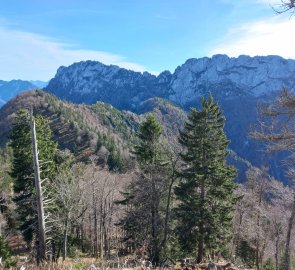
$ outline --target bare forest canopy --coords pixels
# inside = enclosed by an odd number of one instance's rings
[[[224,132],[225,119],[218,105],[211,96],[202,99],[200,108],[191,110],[188,115],[170,102],[157,98],[147,101],[142,115],[120,110],[100,101],[92,105],[81,105],[63,101],[47,93],[37,90],[22,93],[0,109],[0,138],[1,144],[0,169],[0,254],[2,267],[25,266],[29,269],[35,264],[55,264],[61,261],[79,265],[77,269],[87,269],[92,262],[93,266],[121,268],[139,265],[146,267],[160,265],[173,265],[179,267],[201,267],[203,262],[223,265],[224,269],[237,269],[242,266],[260,269],[294,269],[295,240],[293,227],[295,211],[294,189],[291,182],[286,186],[271,177],[266,167],[258,168],[241,159],[227,147],[229,142]],[[289,151],[291,155],[286,164],[290,178],[293,179],[292,154],[294,143],[294,96],[285,90],[272,104],[261,107],[260,124],[250,135],[265,143],[271,151]],[[245,172],[241,185],[235,182],[239,170]],[[44,222],[44,241],[40,235],[40,217]],[[26,261],[21,261],[16,255],[26,257]],[[180,265],[176,262],[191,257]],[[34,110],[34,116],[30,118],[29,110]],[[70,258],[76,258],[79,262],[69,262]],[[41,192],[36,189],[37,178]],[[41,199],[43,214],[39,211]],[[91,263],[83,258],[93,258]]]

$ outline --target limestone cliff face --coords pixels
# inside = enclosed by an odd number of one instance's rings
[[[287,60],[277,56],[263,56],[251,57],[242,55],[237,58],[231,58],[225,55],[216,55],[211,58],[206,57],[197,59],[189,59],[172,73],[165,71],[157,76],[145,72],[141,73],[120,68],[116,66],[108,66],[98,62],[88,61],[76,63],[68,67],[59,68],[56,75],[45,89],[61,98],[78,103],[86,103],[90,104],[99,101],[107,102],[120,109],[130,110],[134,112],[139,112],[142,104],[149,98],[158,97],[170,100],[186,109],[192,106],[198,106],[200,97],[206,95],[210,92],[220,104],[227,118],[226,131],[231,141],[231,147],[240,156],[249,160],[256,165],[263,163],[263,155],[256,151],[261,149],[260,145],[248,137],[250,126],[255,123],[257,117],[256,113],[257,101],[269,101],[284,87],[292,90],[295,85],[295,60]]]
[[[247,95],[251,96],[260,97],[278,90],[284,87],[290,88],[294,86],[295,78],[295,60],[286,60],[277,56],[257,57],[241,56],[237,58],[230,58],[225,55],[216,55],[211,58],[191,59],[181,66],[177,68],[172,77],[171,86],[172,93],[170,99],[178,101],[183,105],[190,103],[193,99],[210,91],[221,98],[224,99]]]
[[[62,98],[78,103],[82,103],[82,102],[90,104],[100,100],[111,104],[117,107],[131,110],[142,101],[154,96],[161,96],[162,89],[166,89],[166,85],[165,78],[162,76],[157,77],[146,72],[142,73],[123,69],[116,66],[107,66],[101,63],[92,61],[82,62],[76,63],[68,67],[60,67],[57,72],[56,76],[51,80],[46,88],[48,91]]]
[[[235,97],[248,96],[259,97],[279,90],[283,87],[292,88],[295,82],[295,61],[284,59],[278,56],[255,57],[243,56],[236,58],[230,58],[225,55],[216,55],[211,58],[189,59],[182,65],[177,68],[173,74],[168,71],[163,72],[157,76],[152,75],[147,72],[141,73],[120,68],[116,66],[108,66],[98,62],[88,61],[76,63],[68,67],[60,67],[57,72],[56,76],[52,79],[46,89],[60,97],[76,102],[93,103],[98,100],[110,103],[120,108],[135,110],[137,105],[148,98],[156,96],[169,99],[183,106],[189,104],[210,91],[215,95],[222,99],[230,99]]]

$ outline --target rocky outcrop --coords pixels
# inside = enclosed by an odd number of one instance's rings
[[[243,56],[236,58],[230,58],[225,55],[216,55],[211,58],[190,59],[184,64],[176,69],[172,77],[170,86],[171,92],[168,98],[183,105],[190,103],[197,97],[206,94],[209,90],[221,99],[232,99],[236,97],[243,97],[248,95],[258,97],[271,94],[284,87],[290,88],[294,87],[295,79],[295,61],[284,59],[278,56],[255,57]]]
[[[257,101],[269,101],[283,88],[293,89],[295,82],[295,61],[284,59],[278,56],[263,56],[251,57],[242,55],[237,58],[231,58],[225,55],[216,55],[211,58],[206,57],[197,59],[189,59],[172,73],[165,71],[157,76],[152,75],[147,72],[141,73],[120,68],[116,66],[108,66],[98,62],[88,61],[76,63],[68,67],[60,67],[56,75],[45,89],[61,98],[77,103],[94,103],[98,100],[109,103],[120,109],[130,110],[134,112],[141,112],[144,106],[148,106],[147,100],[154,97],[159,97],[167,99],[179,105],[186,110],[192,106],[198,106],[200,97],[206,95],[211,92],[222,108],[227,119],[226,131],[231,141],[231,148],[241,157],[250,161],[255,165],[259,165],[265,162],[264,155],[261,151],[262,146],[248,137],[250,126],[255,124],[257,117]],[[276,166],[272,166],[273,174],[279,178],[281,173],[276,171]]]
[[[84,62],[76,63],[68,67],[60,67],[57,72],[56,76],[51,80],[46,88],[48,91],[62,98],[78,103],[86,103],[90,104],[99,101],[107,102],[118,108],[123,109],[135,110],[137,105],[142,101],[154,96],[163,96],[163,91],[167,88],[167,84],[170,80],[168,75],[164,75],[157,77],[146,72],[142,73],[123,69],[116,66],[107,66],[101,63],[92,61],[88,61]]]
[[[157,76],[152,75],[147,72],[141,73],[128,70],[112,65],[108,66],[98,62],[88,61],[76,63],[68,67],[60,67],[57,72],[56,76],[51,80],[46,88],[48,91],[62,98],[79,103],[94,103],[99,100],[109,103],[119,108],[134,110],[143,101],[151,97],[161,97],[169,99],[183,106],[187,106],[209,91],[221,99],[230,99],[248,96],[259,97],[270,94],[284,87],[293,88],[295,81],[295,61],[284,59],[278,56],[255,57],[243,56],[236,58],[230,58],[225,55],[216,55],[211,58],[189,59],[182,65],[177,68],[173,74],[168,71],[163,72]]]

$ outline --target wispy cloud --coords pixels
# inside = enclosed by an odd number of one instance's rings
[[[96,60],[108,64],[114,64],[129,69],[142,72],[147,69],[145,67],[135,63],[129,62],[125,57],[107,52],[75,49],[72,45],[63,43],[41,35],[32,33],[13,30],[7,27],[0,26],[0,79],[5,80],[17,79],[44,80],[48,80],[53,77],[58,67],[62,65],[66,66],[78,61],[87,60]]]
[[[218,53],[227,54],[231,56],[237,56],[243,54],[252,56],[259,55],[279,55],[286,58],[291,58],[295,59],[295,41],[294,36],[295,22],[295,18],[289,18],[275,17],[275,18],[244,24],[242,26],[230,29],[225,37],[214,45],[212,49],[209,50],[209,55],[218,54]]]

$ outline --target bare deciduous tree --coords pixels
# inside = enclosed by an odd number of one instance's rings
[[[271,104],[264,105],[259,107],[259,111],[261,118],[259,127],[251,135],[257,139],[262,140],[267,142],[267,151],[291,151],[290,160],[294,160],[295,156],[295,95],[284,89],[280,94],[278,98]],[[286,270],[290,270],[290,243],[292,231],[295,220],[295,196],[294,175],[295,177],[294,169],[289,161],[289,171],[288,173],[290,181],[290,186],[293,187],[293,197],[292,202],[290,205],[291,214],[289,218],[288,224],[285,248],[284,257],[284,266]],[[294,0],[289,3],[294,5]]]
[[[55,221],[62,223],[63,229],[63,241],[62,239],[63,247],[63,251],[62,253],[64,261],[67,256],[67,247],[69,223],[75,223],[80,215],[85,211],[81,202],[84,190],[81,184],[81,179],[83,175],[83,167],[80,163],[72,166],[69,170],[63,169],[56,177],[54,182],[52,186],[52,191],[56,205],[58,206],[58,210],[55,213]]]
[[[284,13],[290,11],[293,13],[294,13],[295,5],[295,0],[281,0],[281,2],[277,4],[272,7],[275,12],[279,14]]]
[[[251,263],[259,264],[257,268],[261,269],[264,260],[272,257],[276,266],[276,270],[279,270],[280,261],[282,253],[284,241],[286,237],[287,225],[286,212],[289,213],[290,207],[290,196],[292,196],[292,191],[289,187],[285,187],[282,183],[268,177],[265,171],[252,167],[248,173],[248,182],[239,186],[237,194],[242,197],[237,206],[235,214],[234,227],[234,235],[232,243],[232,255],[236,251],[238,251],[242,241],[246,241],[253,252],[250,259]]]
[[[119,236],[118,228],[114,225],[119,222],[120,216],[123,214],[122,207],[114,203],[120,198],[120,191],[127,182],[130,177],[129,175],[120,174],[111,172],[96,165],[96,159],[92,156],[90,159],[91,163],[87,168],[85,173],[84,180],[85,192],[83,201],[87,207],[86,215],[88,218],[88,228],[84,229],[91,244],[91,253],[96,257],[100,257],[101,259],[108,258],[112,247],[112,243],[118,244],[120,235]]]

